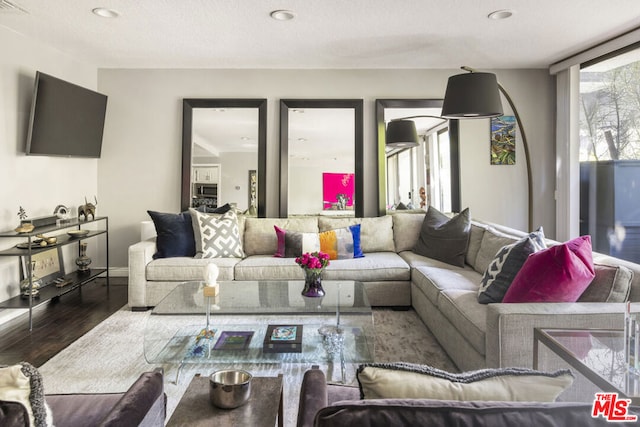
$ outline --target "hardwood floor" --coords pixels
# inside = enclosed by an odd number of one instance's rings
[[[7,365],[25,361],[39,367],[84,334],[108,317],[127,303],[127,278],[117,277],[110,279],[110,286],[106,287],[106,279],[99,278],[83,286],[80,291],[76,290],[41,305],[33,310],[33,331],[29,331],[28,312],[0,326],[0,365]]]

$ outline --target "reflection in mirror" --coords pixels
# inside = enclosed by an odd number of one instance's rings
[[[281,100],[281,201],[280,216],[319,214],[354,216],[363,216],[362,191],[362,100]]]
[[[376,112],[378,123],[379,168],[385,178],[380,179],[380,211],[412,209],[426,209],[430,204],[443,212],[460,211],[457,121],[437,117],[441,112],[442,100],[376,100]],[[390,121],[409,117],[415,122],[420,144],[414,148],[386,146],[385,128]],[[415,116],[437,116],[435,117],[413,117]]]
[[[264,184],[266,177],[266,100],[262,99],[184,99],[183,109],[182,210],[192,207],[204,206],[214,208],[228,203],[248,215],[265,216],[265,202],[266,198]]]

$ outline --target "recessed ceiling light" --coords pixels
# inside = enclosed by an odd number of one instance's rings
[[[296,14],[292,11],[288,10],[275,10],[270,13],[270,15],[273,19],[281,21],[286,21],[294,19],[295,15]]]
[[[98,7],[91,10],[93,11],[91,12],[98,16],[106,18],[114,18],[119,17],[120,13],[112,9],[102,7]]]
[[[506,19],[511,17],[514,13],[512,10],[505,9],[503,10],[498,10],[490,13],[488,16],[489,19],[498,20]]]

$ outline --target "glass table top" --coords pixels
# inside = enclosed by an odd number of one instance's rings
[[[179,285],[153,309],[147,320],[144,336],[144,355],[148,363],[172,363],[182,365],[189,363],[323,363],[361,363],[373,361],[375,337],[372,312],[362,283],[354,281],[323,281],[322,285],[326,292],[326,296],[319,298],[302,297],[301,293],[304,286],[304,281],[238,281],[220,282],[219,297],[205,297],[203,281],[186,282]],[[268,336],[270,325],[297,326],[302,332],[300,345],[295,351],[265,352],[265,340]],[[336,335],[322,334],[327,328],[340,331],[339,344],[336,348]],[[228,341],[232,344],[229,348],[222,345]]]
[[[320,298],[303,297],[301,293],[304,286],[304,280],[284,280],[282,281],[219,281],[219,296],[209,300],[203,295],[204,283],[200,281],[185,282],[179,285],[172,291],[152,310],[152,314],[205,314],[208,304],[212,315],[223,314],[293,314],[346,313],[371,315],[371,308],[362,283],[357,281],[335,281],[323,280],[322,285],[327,295]]]
[[[588,329],[542,329],[537,331],[539,340],[560,355],[572,366],[580,371],[591,380],[602,388],[609,386],[629,397],[633,398],[635,404],[636,399],[640,398],[640,377],[629,372],[625,357],[624,333],[622,330]]]

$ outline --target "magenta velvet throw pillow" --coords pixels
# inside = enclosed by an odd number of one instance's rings
[[[591,236],[586,235],[532,254],[527,259],[510,286],[502,302],[507,303],[532,302],[575,302],[589,285],[595,276],[592,254]]]

